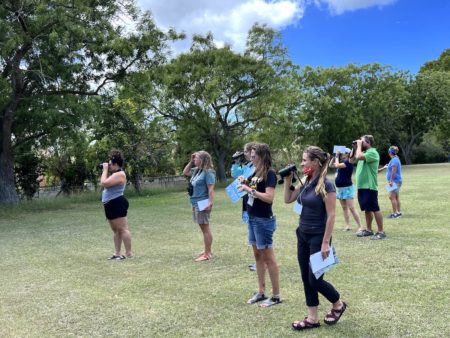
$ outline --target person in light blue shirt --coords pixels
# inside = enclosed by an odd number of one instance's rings
[[[243,164],[241,158],[234,161],[231,168],[231,175],[234,179],[242,176],[245,180],[252,175],[254,171],[254,166],[251,160],[251,152],[252,148],[258,143],[255,142],[249,142],[244,145],[243,156],[245,160]],[[247,225],[249,218],[247,210],[248,195],[244,195],[242,198],[242,222]],[[256,263],[251,263],[247,266],[252,271],[256,271]]]
[[[379,171],[387,169],[386,178],[388,184],[391,188],[395,184],[396,188],[389,192],[389,198],[391,202],[393,213],[388,218],[398,218],[402,216],[399,195],[400,188],[402,184],[401,163],[398,156],[399,148],[396,146],[391,146],[388,151],[391,159],[389,163],[379,170]]]
[[[251,149],[254,144],[257,144],[254,142],[249,142],[244,145],[244,150],[241,157],[240,155],[238,158],[234,159],[233,163],[231,167],[231,175],[233,178],[237,178],[241,176],[247,176],[247,177],[251,176],[250,174],[252,167],[253,169],[253,164],[250,159]]]
[[[212,245],[213,239],[209,224],[210,215],[213,205],[214,195],[215,175],[210,154],[205,151],[199,151],[191,154],[191,159],[184,169],[183,172],[184,175],[190,177],[189,190],[190,199],[192,206],[192,214],[194,222],[198,223],[204,238],[204,249],[195,259],[196,262],[206,261],[212,259]],[[200,208],[202,202],[206,201],[207,205],[205,209]]]

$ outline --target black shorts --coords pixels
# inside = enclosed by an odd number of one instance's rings
[[[361,211],[372,212],[380,211],[380,209],[378,203],[378,191],[374,190],[366,189],[358,189],[358,200],[360,207]]]
[[[105,214],[107,219],[110,220],[127,216],[127,212],[129,205],[128,201],[124,196],[120,196],[116,198],[105,203],[104,206]]]

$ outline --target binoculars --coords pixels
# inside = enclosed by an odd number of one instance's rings
[[[298,177],[297,173],[297,169],[295,164],[291,164],[282,169],[278,171],[278,175],[280,176],[280,181],[279,179],[278,184],[283,184],[284,182],[284,178],[286,177],[292,172],[294,176],[293,175],[292,183],[294,183],[297,181],[296,177]],[[294,190],[295,189],[293,185],[291,185],[290,188],[290,190]]]
[[[242,151],[236,151],[232,156],[232,158],[234,161],[243,160],[244,158],[244,152]]]

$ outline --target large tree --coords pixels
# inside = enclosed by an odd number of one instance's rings
[[[397,117],[398,132],[397,137],[407,164],[411,164],[413,147],[421,143],[424,135],[435,127],[440,126],[447,134],[450,127],[450,72],[436,71],[428,71],[418,74],[407,86],[407,99],[401,106],[400,114]]]
[[[450,48],[446,48],[441,54],[437,60],[428,61],[420,68],[419,73],[423,73],[431,71],[437,71],[450,72]]]
[[[281,45],[279,34],[264,26],[255,25],[249,33],[247,49],[244,54],[236,53],[227,46],[220,48],[215,46],[211,35],[195,37],[190,52],[179,55],[166,68],[162,78],[163,85],[158,109],[162,115],[171,119],[174,123],[177,133],[186,153],[201,147],[211,152],[217,164],[217,175],[219,180],[225,180],[225,160],[238,146],[242,146],[246,134],[254,130],[258,122],[282,108],[285,93],[283,80],[293,69],[285,50]]]
[[[113,1],[97,0],[43,0],[39,1],[25,0],[3,0],[0,4],[0,125],[0,204],[14,203],[18,201],[14,184],[13,157],[13,149],[17,140],[39,142],[39,138],[65,126],[67,121],[83,121],[76,115],[81,111],[87,96],[101,95],[109,90],[114,83],[121,80],[134,70],[154,67],[163,61],[166,36],[156,28],[149,14],[142,14],[137,11],[132,0]],[[49,109],[39,109],[40,121],[51,121],[47,124],[41,122],[36,125],[46,127],[35,130],[32,118],[26,119],[34,114],[36,106]],[[125,27],[125,22],[130,22],[136,26]],[[74,116],[68,115],[68,111],[76,114]]]
[[[404,83],[402,74],[392,74],[388,68],[375,64],[360,66],[350,65],[338,68],[317,68],[305,67],[300,74],[300,89],[302,94],[301,107],[297,110],[303,114],[293,119],[294,123],[303,143],[311,143],[319,145],[328,151],[332,150],[334,144],[344,144],[350,147],[351,141],[359,137],[363,134],[373,134],[377,142],[377,147],[382,147],[389,143],[390,134],[393,134],[396,127],[393,117],[401,99],[404,95]]]
[[[437,60],[433,60],[425,63],[420,69],[419,74],[424,75],[428,73],[439,72],[450,74],[450,48],[443,51]],[[447,109],[446,114],[443,115],[440,122],[436,126],[433,132],[437,137],[440,141],[446,151],[450,153],[450,109]],[[438,76],[440,75],[435,74],[434,77]],[[446,90],[449,92],[450,88]],[[446,76],[441,74],[440,76]]]
[[[104,109],[97,116],[95,128],[95,139],[100,142],[95,146],[98,151],[103,151],[105,157],[110,147],[116,147],[123,151],[130,180],[137,192],[141,191],[143,177],[160,175],[165,176],[174,174],[172,157],[176,144],[172,139],[171,126],[163,117],[148,108],[152,99],[152,83],[150,77],[151,73],[147,72],[133,75],[129,77],[128,81],[117,88],[115,98],[110,104],[104,105]]]

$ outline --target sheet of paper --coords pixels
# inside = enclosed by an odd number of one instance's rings
[[[247,193],[244,191],[239,192],[238,189],[240,183],[238,179],[237,179],[235,180],[225,188],[225,190],[227,194],[233,203],[237,203],[236,202]]]
[[[203,199],[205,200],[201,200],[197,202],[199,211],[203,211],[204,210],[208,207],[209,203],[209,199]]]
[[[397,189],[398,188],[396,183],[393,183],[391,187],[388,183],[386,186],[386,187],[389,193],[390,192],[391,192]]]
[[[335,155],[337,152],[344,153],[346,148],[347,147],[340,145],[334,145],[333,152]]]
[[[339,260],[336,255],[336,252],[334,247],[332,246],[330,249],[330,253],[328,257],[324,260],[320,251],[310,255],[310,267],[316,278],[321,278],[319,277],[337,264],[338,264]]]

